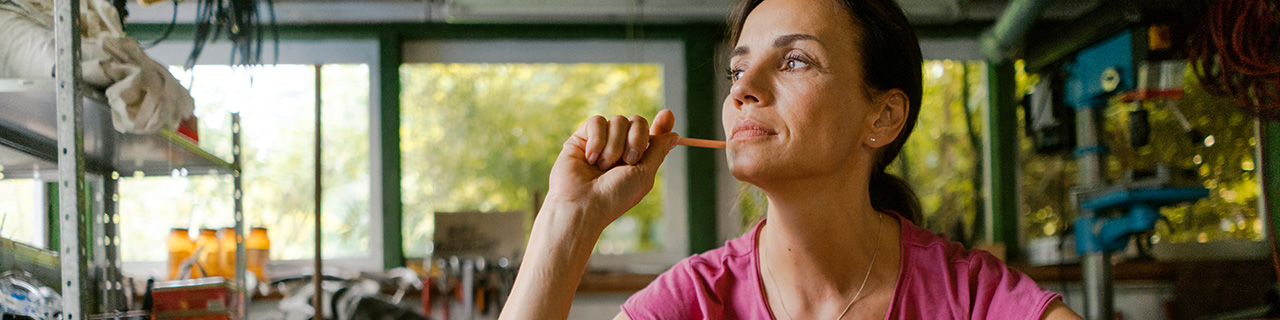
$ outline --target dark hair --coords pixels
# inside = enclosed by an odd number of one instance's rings
[[[885,172],[886,167],[896,158],[905,142],[912,132],[917,120],[922,97],[922,56],[916,35],[901,8],[892,0],[831,0],[837,2],[850,14],[858,34],[863,71],[863,78],[869,92],[884,92],[895,88],[904,91],[909,101],[909,109],[904,127],[895,140],[882,148],[875,161],[870,181],[870,197],[873,208],[879,211],[892,211],[913,222],[921,212],[919,202],[914,192],[906,181]],[[730,18],[730,42],[736,44],[747,17],[763,0],[746,0],[740,2]]]

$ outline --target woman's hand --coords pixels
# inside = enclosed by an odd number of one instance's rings
[[[642,116],[627,118],[619,116],[608,119],[598,116],[589,119],[566,142],[552,169],[548,195],[535,221],[515,282],[500,319],[565,319],[567,315],[593,247],[605,227],[639,202],[652,188],[657,170],[678,139],[678,135],[671,132],[675,118],[669,110],[663,110],[656,116],[652,128]]]
[[[646,119],[638,115],[627,118],[617,115],[609,119],[599,116],[588,119],[566,142],[551,171],[549,191],[544,206],[565,206],[578,209],[587,215],[580,222],[586,223],[590,230],[599,231],[638,203],[652,189],[658,168],[678,139],[678,134],[672,132],[675,119],[669,109],[657,113],[651,128]]]

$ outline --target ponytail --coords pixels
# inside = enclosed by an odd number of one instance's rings
[[[871,176],[869,190],[871,204],[874,209],[881,212],[893,212],[913,223],[919,223],[915,220],[922,210],[915,193],[906,181],[880,170],[874,170]]]

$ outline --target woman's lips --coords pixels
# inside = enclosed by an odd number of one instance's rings
[[[776,133],[770,128],[752,119],[739,119],[733,128],[730,140],[742,140],[759,137]]]

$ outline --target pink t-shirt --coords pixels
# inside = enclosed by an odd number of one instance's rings
[[[964,249],[961,244],[948,241],[899,217],[901,228],[901,262],[895,292],[885,319],[1039,319],[1045,308],[1061,295],[1041,288],[1025,275],[1004,265],[1002,261],[985,251]],[[763,294],[755,243],[763,221],[750,232],[727,242],[724,247],[686,258],[628,299],[621,308],[632,319],[771,319]]]

